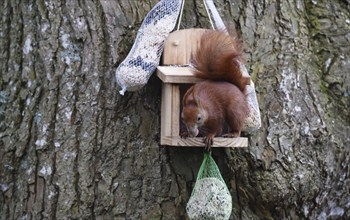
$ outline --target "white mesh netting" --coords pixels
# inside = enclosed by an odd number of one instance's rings
[[[248,103],[249,113],[246,119],[242,130],[247,133],[252,133],[256,131],[261,127],[261,123],[260,112],[258,103],[256,95],[255,88],[253,81],[251,80],[249,85],[246,86],[244,90],[244,95],[245,93],[246,97]],[[241,64],[240,67],[241,72],[245,74],[248,74],[247,70],[244,64]]]
[[[174,28],[181,8],[182,0],[162,0],[155,5],[145,18],[137,34],[134,45],[126,58],[118,67],[115,74],[118,85],[121,87],[120,94],[124,95],[125,91],[134,91],[143,87],[147,82],[149,78],[159,64],[160,58],[163,50],[164,42],[168,35]]]
[[[249,113],[246,119],[242,130],[246,132],[247,133],[252,133],[258,130],[261,126],[261,122],[259,106],[257,100],[254,84],[251,80],[251,84],[246,86],[244,92],[247,98],[248,103]]]

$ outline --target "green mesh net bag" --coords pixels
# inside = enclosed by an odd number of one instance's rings
[[[196,182],[190,198],[187,204],[186,209],[188,215],[191,220],[195,220],[199,219],[204,220],[211,219],[220,220],[229,219],[232,209],[232,198],[230,193],[213,158],[209,153],[204,153],[204,159],[198,173]]]

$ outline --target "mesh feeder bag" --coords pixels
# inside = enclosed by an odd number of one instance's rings
[[[149,78],[155,70],[159,63],[162,52],[163,52],[164,42],[168,35],[174,28],[181,8],[182,2],[181,0],[162,0],[157,3],[147,15],[138,31],[135,41],[128,55],[125,59],[118,67],[115,74],[116,80],[121,89],[119,93],[124,96],[125,91],[135,91],[143,87],[147,83]]]
[[[190,198],[188,202],[186,207],[186,211],[188,215],[191,220],[207,220],[211,219],[220,220],[226,220],[230,217],[232,209],[232,198],[230,193],[213,158],[209,153],[204,153],[204,159],[198,173],[196,182]]]
[[[255,90],[255,87],[253,82],[251,79],[250,85],[246,85],[244,92],[245,95],[247,100],[249,112],[247,117],[246,117],[244,125],[242,130],[247,133],[251,134],[257,131],[261,126],[261,119],[259,107]],[[247,70],[244,64],[240,63],[240,71],[246,75],[249,75]]]

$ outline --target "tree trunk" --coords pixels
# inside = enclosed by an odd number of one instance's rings
[[[203,155],[200,148],[176,148],[159,146],[161,82],[154,75],[142,90],[120,96],[114,78],[115,69],[129,52],[143,18],[158,1],[124,0],[96,0],[34,1],[4,0],[1,7],[0,40],[0,219],[184,219],[186,207]],[[245,44],[246,65],[255,84],[262,117],[262,129],[251,135],[248,149],[214,149],[213,153],[233,197],[233,219],[350,219],[350,170],[349,166],[350,126],[350,2],[346,0],[324,1],[311,0],[263,1],[217,0],[215,2],[224,21],[239,32]],[[182,28],[199,27],[210,28],[202,1],[186,1]]]

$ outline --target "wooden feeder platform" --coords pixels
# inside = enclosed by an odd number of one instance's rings
[[[191,54],[191,52],[197,50],[201,34],[207,29],[186,29],[171,33],[166,40],[163,55],[162,66],[158,66],[157,71],[157,76],[163,81],[162,88],[161,121],[161,135],[160,144],[170,146],[179,146],[204,147],[204,137],[196,137],[180,138],[180,132],[181,123],[180,119],[182,96],[183,89],[202,80],[194,76],[192,72],[192,68],[188,66]],[[212,147],[248,147],[248,138],[243,137],[235,138],[231,138],[215,137],[213,141]],[[249,74],[246,79],[250,80]]]

